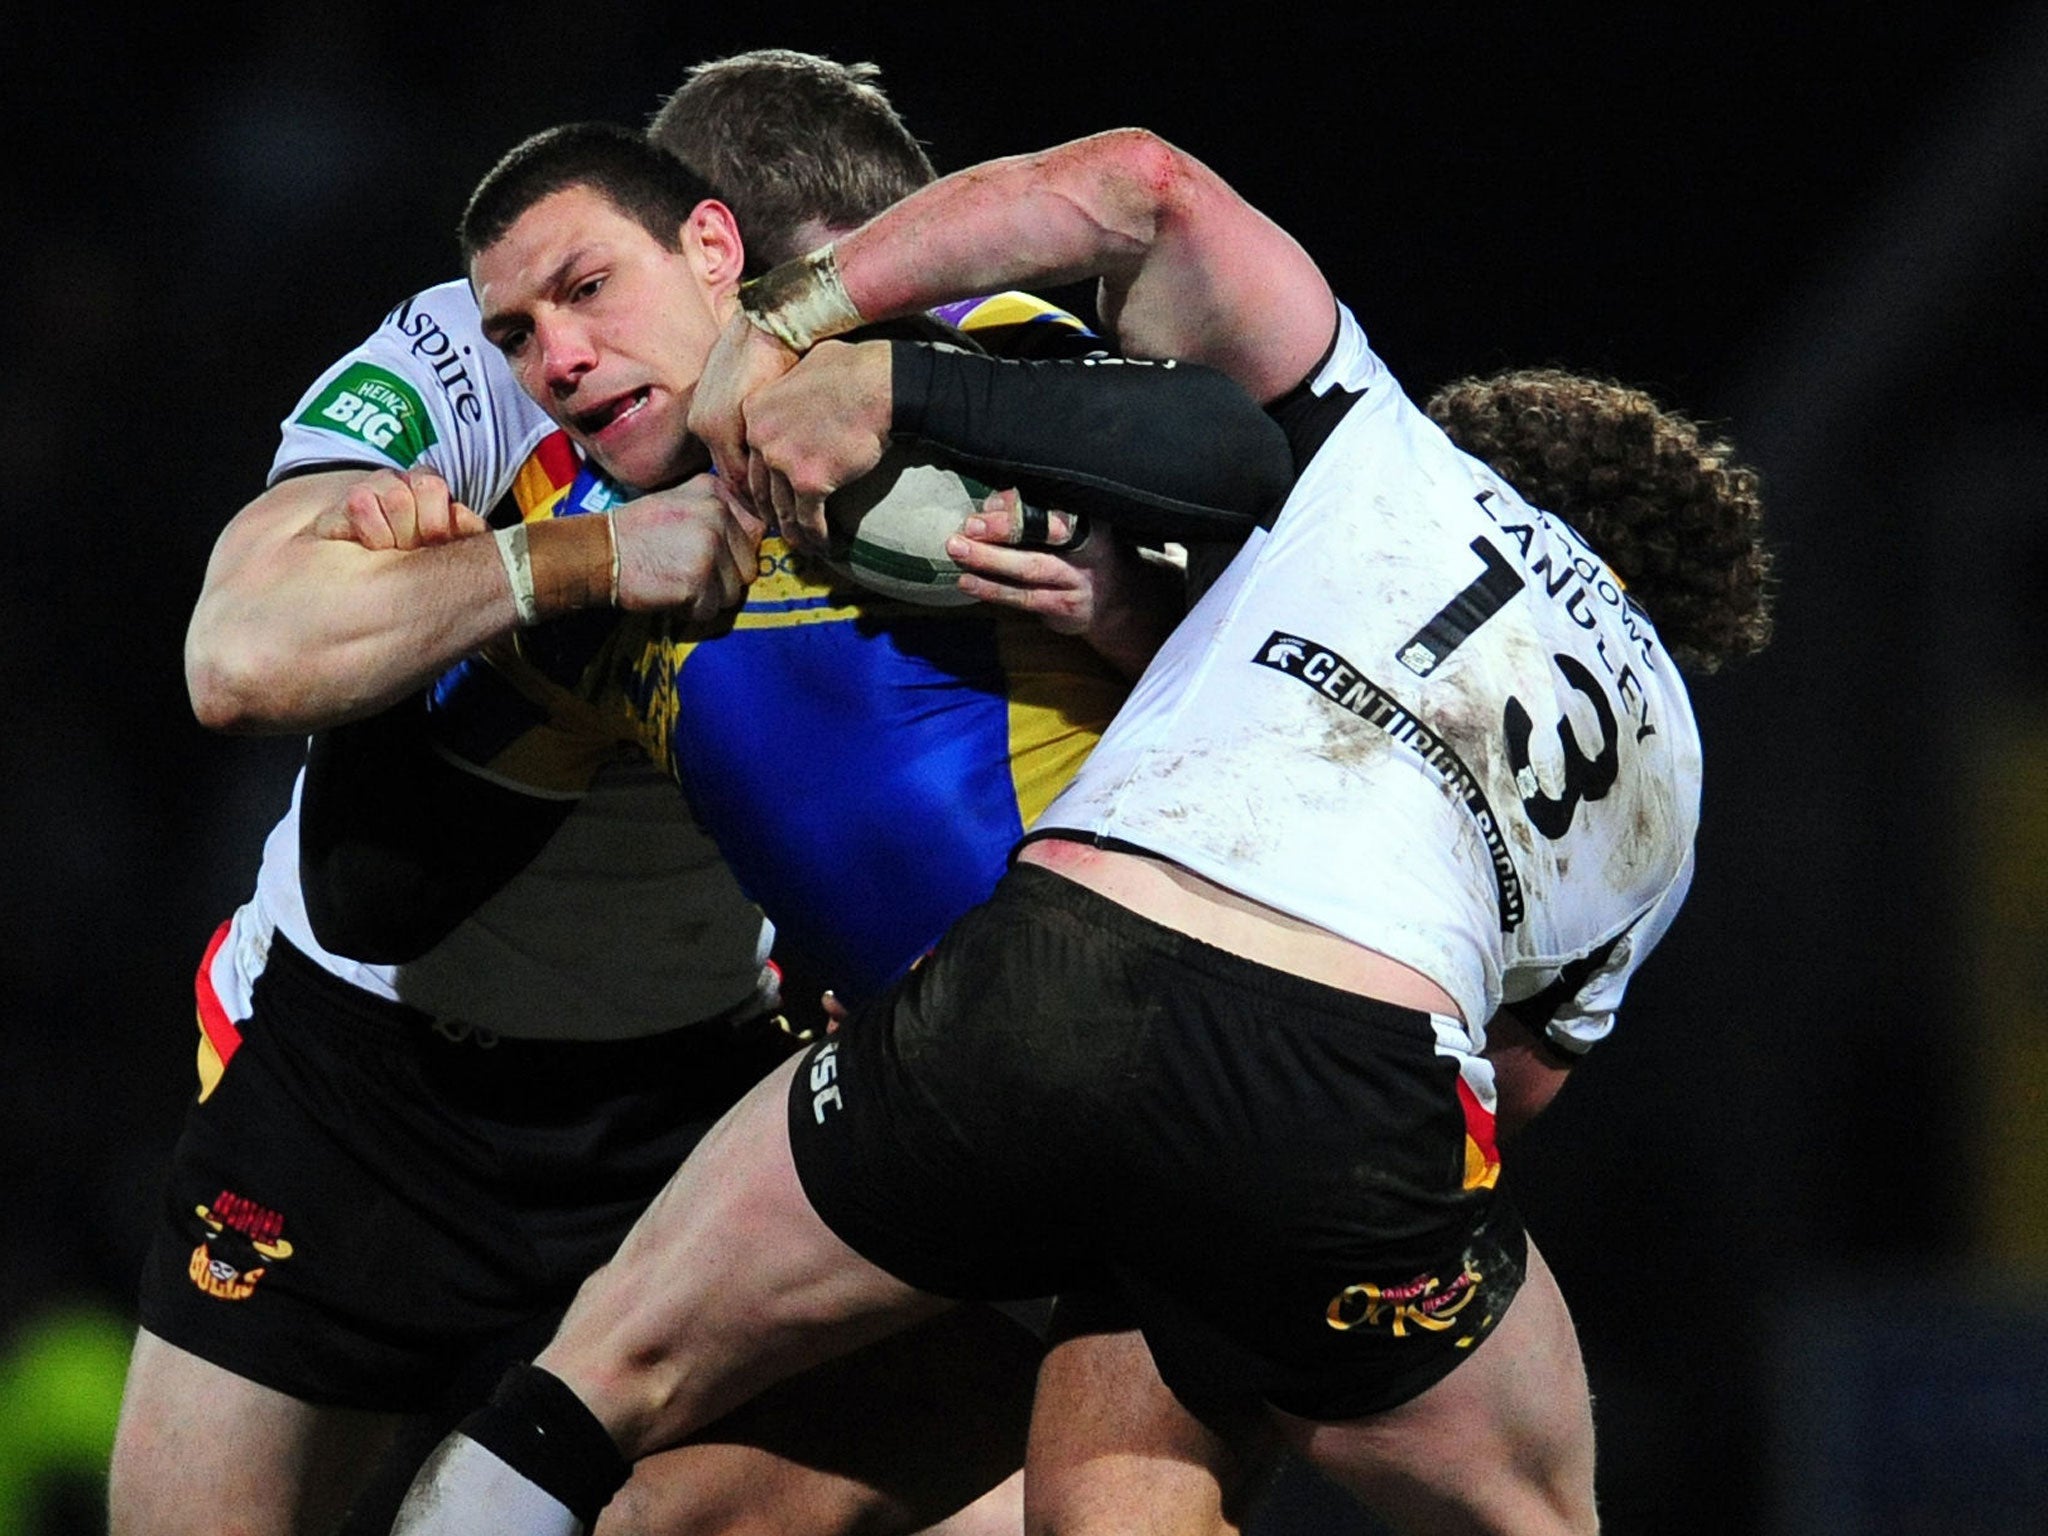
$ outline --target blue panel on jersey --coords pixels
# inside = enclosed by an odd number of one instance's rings
[[[988,897],[1024,830],[1010,763],[1017,754],[998,639],[1007,620],[994,609],[926,611],[891,601],[858,612],[839,594],[770,563],[733,629],[691,643],[640,630],[603,668],[646,737],[661,738],[684,792],[745,892],[771,917],[785,944],[850,1004],[873,994],[914,963],[966,909]],[[441,738],[473,761],[486,762],[546,716],[489,667],[465,662],[436,685]],[[589,671],[617,630],[619,614],[591,609],[521,632],[520,661],[572,695],[610,694],[605,679]],[[572,517],[630,499],[586,465],[550,514]]]
[[[1012,782],[1009,712],[990,622],[893,616],[885,630],[864,619],[738,630],[695,647],[679,671],[675,757],[687,794],[749,895],[849,1002],[870,994],[914,962],[960,914],[991,891],[1023,829]]]

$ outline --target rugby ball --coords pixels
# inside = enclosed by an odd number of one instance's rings
[[[945,544],[991,493],[990,489],[905,446],[892,444],[872,471],[827,498],[828,562],[840,574],[877,593],[930,606],[959,606],[977,601],[959,590],[955,580],[963,570],[945,554]]]

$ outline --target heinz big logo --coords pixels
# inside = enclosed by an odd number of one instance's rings
[[[298,423],[359,440],[402,467],[411,465],[438,439],[419,395],[400,377],[364,362],[345,369],[297,418]]]

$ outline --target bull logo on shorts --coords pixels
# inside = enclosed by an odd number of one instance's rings
[[[239,1301],[247,1298],[272,1264],[292,1257],[293,1246],[281,1237],[283,1215],[228,1191],[222,1191],[210,1208],[204,1204],[195,1208],[200,1242],[191,1255],[187,1274],[198,1288],[217,1299]]]
[[[1439,1333],[1456,1326],[1455,1319],[1479,1294],[1482,1276],[1468,1261],[1448,1284],[1438,1275],[1426,1274],[1401,1284],[1384,1287],[1363,1281],[1347,1287],[1329,1302],[1325,1318],[1331,1328],[1344,1332],[1358,1327],[1385,1328],[1396,1338],[1407,1337],[1410,1328]]]

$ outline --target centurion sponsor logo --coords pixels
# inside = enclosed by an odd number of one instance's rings
[[[1450,746],[1338,653],[1303,637],[1276,631],[1258,648],[1253,661],[1297,680],[1417,753],[1467,809],[1481,834],[1493,870],[1502,932],[1514,931],[1525,918],[1524,892],[1503,833],[1478,780]]]
[[[373,365],[358,362],[344,370],[297,418],[297,423],[361,441],[402,467],[412,465],[438,438],[420,396],[404,379]]]

